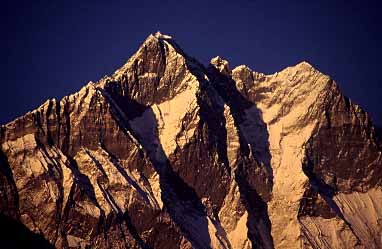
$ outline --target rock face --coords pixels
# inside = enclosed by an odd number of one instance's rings
[[[228,62],[219,57],[213,58],[207,68],[184,52],[171,37],[158,33],[149,36],[127,63],[110,77],[105,77],[96,83],[90,82],[78,92],[59,100],[49,100],[35,110],[1,127],[0,136],[0,224],[11,224],[29,237],[30,244],[43,248],[221,248],[233,249],[253,248],[382,248],[382,149],[368,114],[343,95],[334,81],[305,62],[271,75],[257,73],[245,66],[239,66],[231,70]],[[11,238],[0,238],[11,243]]]

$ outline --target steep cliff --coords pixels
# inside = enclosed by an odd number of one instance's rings
[[[127,63],[113,74],[94,83],[90,82],[78,92],[59,100],[49,100],[35,110],[1,127],[0,136],[0,211],[3,224],[17,224],[17,233],[26,230],[31,242],[59,248],[337,248],[380,248],[382,227],[382,154],[380,145],[368,114],[343,95],[334,81],[305,62],[270,75],[255,72],[243,65],[231,70],[228,62],[219,57],[213,58],[207,68],[183,51],[172,37],[158,33],[149,36]]]

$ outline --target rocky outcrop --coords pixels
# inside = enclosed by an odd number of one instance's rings
[[[213,58],[207,68],[183,51],[170,36],[157,33],[149,36],[134,55],[119,70],[95,83],[90,82],[78,92],[59,100],[49,100],[35,110],[0,128],[0,200],[1,223],[14,224],[17,233],[27,234],[30,241],[57,248],[335,248],[381,248],[382,191],[381,187],[382,165],[381,148],[368,114],[341,94],[335,82],[305,62],[271,75],[257,73],[243,65],[231,70],[227,61],[219,57]]]

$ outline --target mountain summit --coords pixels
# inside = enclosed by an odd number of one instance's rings
[[[79,91],[60,100],[51,99],[36,109],[1,127],[0,134],[0,224],[14,229],[0,239],[5,245],[16,246],[23,238],[29,246],[67,248],[222,248],[229,249],[264,248],[382,248],[382,152],[368,114],[341,94],[336,83],[306,62],[290,67],[271,75],[255,72],[245,65],[231,69],[227,60],[217,57],[206,67],[185,53],[172,37],[158,32],[149,36],[130,59],[112,75],[95,82],[90,82]]]

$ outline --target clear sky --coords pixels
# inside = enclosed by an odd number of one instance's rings
[[[132,1],[99,1],[43,0],[23,1],[6,0],[1,3],[0,14],[1,27],[0,52],[2,63],[0,69],[1,77],[0,100],[0,125],[37,107],[49,98],[60,98],[78,90],[90,80],[95,81],[119,68],[130,57],[149,34],[159,30],[163,33],[172,35],[180,46],[189,54],[206,65],[213,56],[219,55],[229,60],[232,67],[244,63],[257,72],[272,73],[306,59],[322,72],[330,75],[340,86],[344,94],[372,114],[374,122],[382,125],[382,80],[381,76],[382,40],[382,0],[359,0],[271,1],[243,0],[231,1],[167,0],[148,1],[144,0]]]

